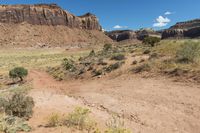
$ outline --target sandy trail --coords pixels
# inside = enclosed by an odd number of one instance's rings
[[[46,73],[38,71],[31,71],[30,76],[32,80],[34,88],[29,95],[33,96],[36,102],[35,112],[33,117],[30,122],[31,124],[36,125],[42,124],[44,117],[51,112],[69,112],[76,106],[86,106],[90,108],[98,120],[104,123],[107,118],[109,118],[109,113],[114,112],[124,116],[126,121],[126,126],[132,129],[136,133],[200,133],[200,86],[198,85],[186,83],[177,83],[165,78],[151,78],[145,79],[138,76],[128,75],[123,75],[116,78],[106,77],[101,79],[85,80],[80,80],[61,82],[56,81]],[[74,97],[69,97],[63,94],[70,95]]]

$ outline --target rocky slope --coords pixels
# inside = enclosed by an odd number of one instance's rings
[[[112,39],[119,42],[119,41],[128,40],[142,40],[146,37],[151,36],[155,36],[160,38],[161,36],[161,34],[160,33],[155,31],[151,29],[141,29],[136,31],[130,30],[120,30],[108,32],[105,34],[107,35]]]
[[[34,47],[49,46],[47,47],[56,46],[69,46],[78,47],[84,45],[84,46],[89,45],[95,44],[97,45],[106,43],[111,42],[111,39],[104,34],[96,16],[90,13],[88,13],[82,16],[76,16],[64,10],[55,4],[37,4],[35,5],[0,5],[0,46],[23,47],[23,46],[30,47],[28,46]]]
[[[163,39],[172,38],[199,38],[200,36],[200,19],[197,19],[193,20],[184,22],[180,22],[169,28],[170,29],[164,30],[164,32],[162,33],[162,37]]]

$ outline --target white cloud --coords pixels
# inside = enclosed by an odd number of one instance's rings
[[[124,26],[116,25],[112,28],[117,29],[129,28],[127,27],[129,26]]]
[[[154,22],[153,27],[163,27],[167,25],[167,23],[155,23]]]
[[[171,15],[173,13],[168,11],[164,13],[166,14],[164,15]]]
[[[172,21],[168,18],[167,17],[159,16],[156,20],[156,21],[153,25],[153,27],[163,27],[165,26],[170,22]]]

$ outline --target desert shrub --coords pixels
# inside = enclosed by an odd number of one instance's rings
[[[149,71],[151,69],[149,65],[150,64],[145,64],[147,63],[140,65],[132,69],[134,70],[131,70],[135,73],[139,73],[145,71]]]
[[[152,52],[148,49],[147,49],[142,53],[145,54],[150,54]]]
[[[7,102],[5,103],[7,104],[4,104],[5,113],[8,115],[16,116],[18,117],[22,117],[27,119],[31,117],[33,112],[34,102],[32,97],[26,96],[22,94],[15,94],[10,98],[9,98]]]
[[[26,123],[25,122],[23,119],[17,117],[9,116],[1,116],[0,121],[0,131],[6,133],[15,133],[23,131],[24,132],[29,132],[31,129],[31,127]]]
[[[66,71],[67,70],[71,72],[77,71],[76,70],[75,62],[71,59],[69,59],[65,58],[64,60],[63,58],[63,63],[62,64]]]
[[[54,113],[52,114],[48,117],[47,126],[48,127],[54,127],[59,126],[63,123],[61,123],[61,119],[59,115],[60,114]]]
[[[118,62],[113,64],[112,64],[109,66],[105,68],[106,72],[112,72],[112,71],[117,69],[121,67],[123,63],[124,65],[124,62]]]
[[[112,60],[119,60],[117,61],[124,60],[125,59],[125,55],[123,54],[116,54],[112,56],[111,59]]]
[[[93,50],[89,53],[89,57],[91,57],[95,56],[95,51]]]
[[[97,65],[103,65],[104,66],[108,64],[107,62],[104,62],[103,58],[100,58],[98,61]]]
[[[79,130],[87,130],[88,132],[92,130],[93,130],[96,125],[96,121],[95,123],[94,121],[90,119],[89,114],[90,114],[90,110],[85,108],[79,107],[78,107],[71,113],[70,113],[64,121],[64,125],[68,126],[69,127],[73,127]]]
[[[128,129],[124,128],[124,121],[122,120],[118,117],[113,115],[113,117],[105,124],[109,127],[108,128],[105,132],[106,133],[130,133],[132,132]]]
[[[176,57],[177,57],[177,61],[181,63],[194,63],[200,56],[200,43],[196,42],[189,41],[187,42],[186,42],[181,46],[179,50],[177,50]]]
[[[152,47],[156,45],[155,44],[161,41],[161,39],[157,37],[153,37],[149,36],[150,37],[145,37],[143,41],[144,44],[152,46]]]
[[[132,65],[136,65],[138,63],[135,59],[132,63]]]
[[[103,48],[103,51],[108,51],[112,49],[112,44],[105,44]]]
[[[18,78],[22,81],[24,80],[22,79],[28,75],[28,70],[22,67],[15,67],[15,68],[9,71],[9,74],[10,78],[14,78],[12,79]]]
[[[103,74],[103,70],[99,69],[99,70],[96,69],[91,72],[95,75],[92,76],[98,76]]]

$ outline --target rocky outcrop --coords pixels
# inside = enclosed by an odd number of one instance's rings
[[[117,41],[121,41],[131,39],[137,39],[137,36],[135,32],[131,30],[118,30],[116,31],[106,32],[107,37],[108,36],[113,40]]]
[[[54,4],[37,4],[35,5],[0,5],[0,23],[15,24],[26,22],[33,25],[50,25],[55,26],[60,25],[67,26],[71,28],[85,29],[90,30],[101,30],[101,27],[96,16],[92,14],[88,13],[82,16],[78,17],[60,8],[58,5]]]
[[[200,36],[200,19],[197,19],[193,20],[184,22],[180,22],[166,30],[163,31],[162,35],[162,39],[173,38],[199,38]]]
[[[154,30],[149,28],[144,28],[146,29],[141,29],[136,31],[137,37],[138,40],[142,40],[146,37],[150,37],[149,36],[161,38],[161,34],[158,32]]]
[[[131,40],[137,39],[138,40],[142,40],[146,37],[151,36],[159,37],[159,38],[161,37],[161,33],[158,32],[151,29],[141,29],[136,31],[130,30],[120,30],[108,32],[106,32],[106,36],[107,35],[112,39],[116,41]]]

